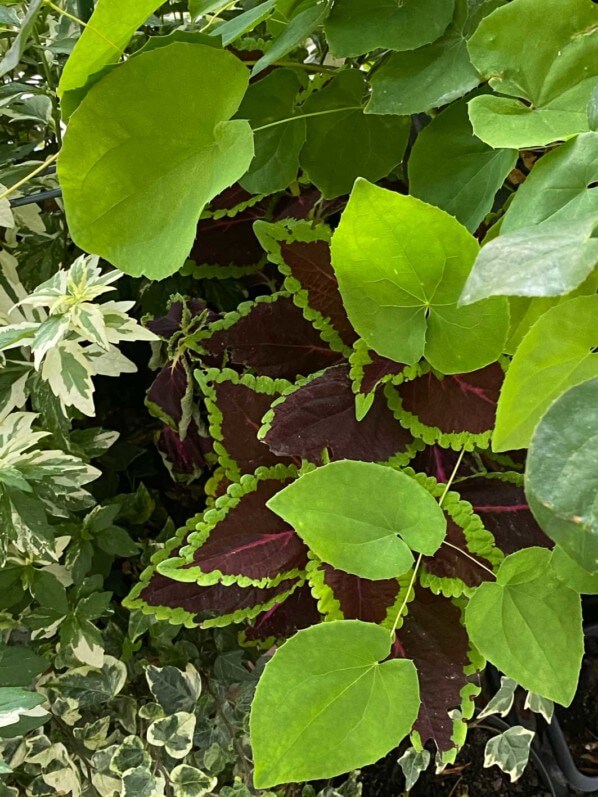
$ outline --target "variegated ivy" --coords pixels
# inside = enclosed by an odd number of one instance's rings
[[[123,274],[114,270],[103,273],[98,264],[98,257],[82,255],[66,270],[60,270],[52,277],[20,300],[9,312],[22,314],[23,320],[0,327],[0,351],[21,354],[21,358],[8,361],[14,365],[29,360],[34,371],[38,372],[58,399],[65,413],[72,407],[87,416],[94,416],[93,377],[98,375],[115,377],[123,373],[130,373],[136,370],[134,364],[119,351],[118,345],[124,341],[155,340],[155,336],[127,314],[135,302],[104,300],[104,295],[115,290],[114,284]],[[21,405],[17,395],[5,405],[5,411],[12,404]],[[12,286],[15,291],[19,290],[18,284]]]

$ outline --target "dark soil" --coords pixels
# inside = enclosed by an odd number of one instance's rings
[[[571,750],[572,755],[579,770],[589,776],[598,776],[598,638],[586,638],[586,654],[583,661],[578,691],[574,700],[570,707],[566,709],[558,707],[556,713],[560,724]]]
[[[520,779],[514,783],[495,766],[488,768],[483,767],[485,745],[490,737],[496,735],[497,731],[471,727],[468,736],[467,742],[461,751],[455,764],[446,768],[442,775],[436,775],[432,764],[409,793],[410,797],[550,797],[550,792],[545,786],[539,773],[531,761]],[[362,773],[363,797],[402,797],[405,793],[405,782],[400,768],[397,764],[397,753],[388,755],[381,763],[364,769]]]

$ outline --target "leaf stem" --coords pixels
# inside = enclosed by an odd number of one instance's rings
[[[283,119],[272,122],[253,129],[254,133],[258,132],[283,124],[305,118],[325,115],[338,112],[356,110],[362,110],[364,106],[349,106],[347,107],[337,108],[297,115],[296,116]]]
[[[396,630],[399,621],[407,604],[416,579],[419,568],[424,556],[420,553],[416,561],[411,579],[402,603],[396,615],[390,634],[392,640]],[[443,492],[439,500],[439,506],[442,506],[444,500],[455,478],[462,461],[466,449],[462,449],[451,474],[445,485]]]
[[[444,540],[442,544],[455,550],[462,554],[465,557],[469,559],[492,576],[493,578],[497,578],[496,577],[495,573],[489,568],[484,565],[480,562],[473,556],[459,547],[455,545]]]
[[[342,67],[337,67],[329,65],[294,61],[289,59],[287,60],[280,60],[273,63],[273,66],[281,67],[298,68],[319,73],[324,72],[336,73]],[[242,62],[246,65],[254,65],[259,61],[255,60],[247,60]]]
[[[5,199],[24,185],[31,179],[45,170],[49,166],[57,160],[59,153],[57,152],[52,155],[36,168],[20,180],[0,194],[0,200]]]

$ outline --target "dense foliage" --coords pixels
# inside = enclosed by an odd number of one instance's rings
[[[438,771],[453,763],[464,743],[487,661],[503,673],[502,688],[480,715],[508,712],[517,686],[526,692],[526,707],[546,717],[574,699],[583,653],[581,594],[598,592],[598,345],[596,265],[598,261],[598,6],[590,0],[238,0],[97,0],[0,4],[0,121],[4,138],[0,146],[0,563],[0,797],[238,794],[348,774],[399,748],[408,790],[435,756]],[[489,740],[484,758],[516,779],[523,773],[534,733],[517,725]],[[336,791],[358,794],[357,776],[351,773]]]

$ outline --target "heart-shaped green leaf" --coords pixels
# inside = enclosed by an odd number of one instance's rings
[[[396,746],[409,732],[417,717],[420,702],[417,674],[413,662],[406,659],[386,660],[390,652],[391,639],[387,630],[379,626],[355,620],[327,622],[301,631],[280,647],[266,667],[256,691],[251,712],[251,736],[255,765],[254,784],[260,789],[284,783],[326,778],[375,762]]]
[[[361,179],[356,182],[347,206],[332,240],[332,259],[345,307],[356,332],[379,354],[399,362],[414,364],[423,356],[438,370],[445,374],[469,372],[483,367],[496,360],[502,352],[508,328],[508,308],[506,298],[493,298],[469,307],[458,307],[457,302],[478,252],[477,240],[458,221],[443,211],[410,196],[406,196],[378,187]]]
[[[202,45],[175,43],[137,56],[111,72],[91,89],[69,122],[58,166],[69,230],[78,247],[100,255],[127,273],[159,279],[171,274],[183,265],[195,238],[197,220],[206,203],[245,173],[253,156],[253,135],[248,123],[242,120],[229,121],[239,106],[248,83],[249,74],[242,62],[230,53]]]
[[[339,569],[372,580],[395,578],[408,571],[413,562],[412,550],[432,556],[440,546],[446,533],[446,520],[437,502],[427,490],[407,475],[385,466],[357,461],[345,460],[331,463],[304,475],[271,498],[267,506],[291,525],[319,558]]]
[[[551,552],[544,548],[527,548],[508,556],[499,567],[496,583],[486,582],[477,588],[466,609],[465,622],[471,641],[483,656],[505,674],[527,689],[564,705],[569,705],[575,693],[584,649],[580,597],[557,578],[550,567]]]

